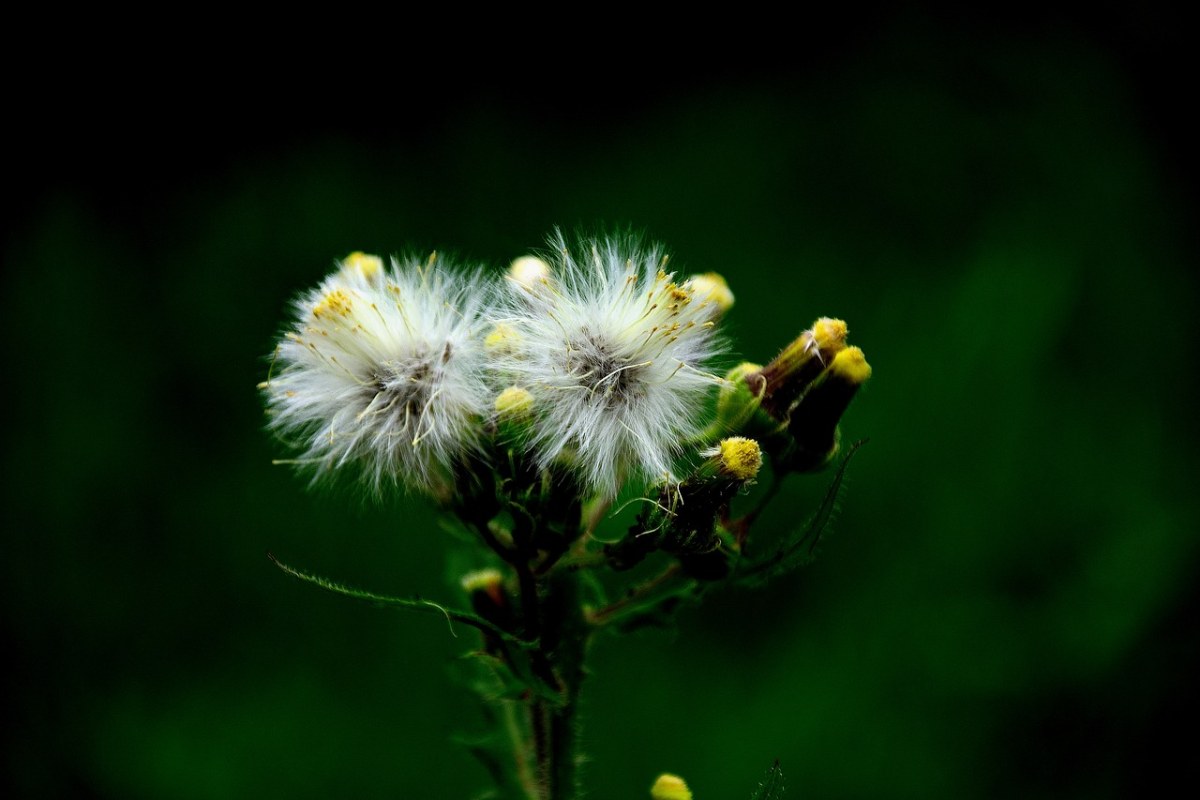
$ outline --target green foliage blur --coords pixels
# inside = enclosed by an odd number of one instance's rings
[[[727,329],[739,358],[764,362],[819,315],[844,317],[875,371],[842,423],[845,437],[872,439],[854,461],[834,529],[814,565],[763,591],[723,592],[682,613],[678,630],[597,640],[584,693],[584,782],[593,798],[641,798],[660,771],[684,775],[699,800],[745,798],[777,757],[793,797],[1099,797],[1128,795],[1147,775],[1182,768],[1186,745],[1164,732],[1195,713],[1196,507],[1191,499],[1196,297],[1187,178],[1151,53],[1168,28],[988,27],[897,17],[832,41],[785,67],[672,73],[634,87],[599,74],[561,94],[533,85],[536,69],[485,85],[432,87],[378,97],[266,99],[254,114],[215,99],[176,100],[147,130],[127,108],[76,120],[72,142],[32,149],[4,240],[5,395],[3,611],[10,660],[4,774],[16,796],[159,798],[343,797],[464,798],[487,786],[487,775],[452,738],[483,726],[473,699],[451,676],[474,632],[436,618],[375,609],[319,592],[274,570],[265,553],[350,585],[459,603],[454,573],[470,565],[421,500],[317,491],[271,459],[286,452],[265,433],[258,392],[292,298],[350,252],[444,251],[497,268],[541,243],[552,227],[631,226],[668,245],[678,270],[722,272],[738,298]],[[779,536],[817,506],[826,480],[793,478],[757,530]]]

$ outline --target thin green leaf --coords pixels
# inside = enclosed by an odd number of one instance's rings
[[[457,621],[494,635],[510,643],[526,648],[535,646],[537,642],[528,642],[505,631],[484,619],[469,612],[449,609],[437,603],[419,597],[405,598],[382,595],[350,587],[287,565],[268,552],[267,557],[271,562],[285,573],[330,592],[381,606],[401,608],[425,613],[440,614],[445,617],[452,636],[458,637],[453,628],[453,622]]]
[[[864,438],[853,443],[840,463],[817,511],[802,529],[787,539],[772,556],[745,569],[737,580],[743,584],[760,585],[809,563],[814,559],[815,550],[834,515],[840,491],[843,485],[848,465],[861,446],[869,440]]]
[[[751,796],[751,800],[781,800],[785,791],[782,772],[777,758],[774,763]]]

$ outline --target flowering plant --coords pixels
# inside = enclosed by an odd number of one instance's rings
[[[298,453],[288,460],[319,481],[355,474],[377,495],[396,487],[430,497],[478,547],[478,567],[460,581],[469,608],[456,609],[419,598],[387,597],[341,585],[272,560],[285,572],[329,590],[377,603],[436,613],[479,629],[471,680],[496,731],[472,745],[496,782],[490,796],[556,800],[578,792],[577,710],[587,650],[598,633],[665,623],[683,602],[697,602],[716,585],[758,585],[809,561],[828,521],[847,465],[860,443],[841,448],[838,421],[871,371],[860,349],[848,345],[845,322],[821,317],[766,366],[746,362],[717,374],[728,347],[717,328],[734,301],[725,280],[714,272],[678,279],[662,249],[627,236],[568,241],[557,233],[545,254],[518,258],[501,280],[430,257],[391,260],[354,252],[314,289],[296,299],[292,325],[277,348],[262,385],[271,429]],[[761,553],[749,547],[752,526],[788,474],[814,472],[836,463],[830,488],[808,524]],[[651,788],[654,798],[691,798],[683,779],[665,774]],[[638,511],[624,535],[609,539],[602,530],[605,520],[629,506]],[[776,766],[759,796],[776,797],[780,781]],[[771,476],[766,489],[748,498],[764,467],[764,456]]]

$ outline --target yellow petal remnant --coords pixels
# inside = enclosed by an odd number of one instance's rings
[[[689,277],[687,284],[701,302],[713,304],[720,315],[728,312],[734,303],[734,296],[723,276],[715,272],[709,272]]]
[[[742,481],[749,481],[756,477],[762,465],[762,458],[760,446],[755,440],[742,437],[729,437],[719,442],[719,450],[722,468],[733,477]]]
[[[513,386],[505,389],[497,397],[495,401],[495,410],[498,416],[503,419],[517,420],[527,418],[531,415],[534,404],[533,395],[527,390],[520,387]]]
[[[360,275],[368,280],[373,280],[382,273],[383,267],[382,259],[377,256],[367,254],[360,251],[354,251],[343,260],[343,270],[349,273]]]
[[[650,792],[652,800],[692,800],[693,796],[682,777],[671,774],[662,774],[657,779],[652,787]]]

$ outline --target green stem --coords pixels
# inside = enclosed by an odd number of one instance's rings
[[[518,781],[530,800],[537,800],[538,784],[534,776],[530,771],[527,759],[526,743],[522,734],[513,702],[509,701],[502,701],[502,709],[505,731],[512,746]]]
[[[660,574],[629,592],[625,597],[589,614],[588,619],[593,626],[602,626],[620,617],[625,610],[638,608],[657,589],[681,572],[679,563],[673,563]]]
[[[584,672],[583,663],[590,627],[583,613],[577,568],[558,563],[568,548],[547,554],[540,564],[536,564],[539,555],[530,532],[514,537],[514,547],[502,542],[485,523],[474,525],[484,542],[517,573],[523,640],[533,645],[526,650],[530,672],[541,686],[528,697],[529,718],[537,769],[538,800],[572,800],[578,793],[576,774],[577,702]],[[520,754],[525,748],[514,747],[514,756],[518,758],[517,769],[521,771]],[[557,702],[548,698],[544,689],[559,696]]]
[[[559,681],[562,703],[549,710],[549,751],[547,800],[570,800],[576,796],[578,788],[576,775],[577,759],[576,751],[578,727],[576,716],[579,692],[585,672],[584,659],[591,630],[583,614],[579,578],[574,570],[562,570],[547,576],[544,608],[542,641],[545,652]]]

